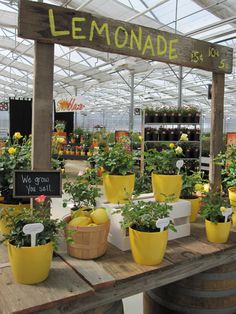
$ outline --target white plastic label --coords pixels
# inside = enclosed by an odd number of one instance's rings
[[[168,226],[170,222],[170,218],[167,217],[167,218],[158,219],[156,222],[156,227],[160,229],[160,231],[164,231],[164,228]]]
[[[44,227],[42,223],[31,223],[33,224],[28,224],[23,227],[23,232],[28,235],[29,233],[31,236],[31,247],[35,246],[36,244],[36,234],[37,234],[43,231],[44,229]]]
[[[180,170],[184,164],[184,161],[182,160],[178,160],[176,163],[176,167]]]
[[[232,213],[232,208],[226,208],[226,210],[222,212],[222,216],[226,217],[225,218],[225,222],[229,221],[228,220],[228,218]]]

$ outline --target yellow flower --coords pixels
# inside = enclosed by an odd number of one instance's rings
[[[184,133],[182,133],[180,139],[180,141],[188,141],[189,139],[188,138],[188,134]]]
[[[175,150],[176,154],[180,155],[181,153],[182,155],[183,150],[179,145]]]
[[[15,132],[13,136],[14,139],[21,139],[23,137],[20,132]]]
[[[203,185],[198,183],[199,184],[195,184],[195,188],[194,186],[195,191],[203,191],[204,189]]]
[[[61,149],[58,153],[58,155],[63,155],[63,151]]]
[[[223,214],[227,209],[226,208],[222,206],[221,208],[220,206],[220,210]]]
[[[64,142],[64,138],[63,137],[59,137],[56,139],[57,143],[63,143]]]
[[[170,143],[169,145],[169,149],[170,147],[171,149],[175,147],[175,144],[174,143]]]
[[[11,146],[8,150],[8,152],[10,155],[14,155],[16,152],[16,148],[12,147]]]

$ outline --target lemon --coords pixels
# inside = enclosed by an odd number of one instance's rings
[[[97,224],[93,223],[91,223],[87,226],[97,226]]]
[[[80,216],[75,218],[74,218],[69,222],[69,226],[75,227],[80,226],[88,226],[91,222],[92,224],[92,221],[90,217]]]
[[[91,218],[94,223],[97,224],[97,225],[106,223],[109,219],[108,215],[106,211],[106,209],[102,208],[98,208],[93,211],[92,212],[90,215]]]

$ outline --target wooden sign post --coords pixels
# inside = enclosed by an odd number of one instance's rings
[[[20,0],[19,14],[18,37],[36,40],[34,98],[33,121],[38,124],[34,128],[33,167],[40,169],[49,163],[50,148],[48,135],[49,123],[51,127],[53,67],[53,44],[57,43],[63,45],[85,47],[102,51],[137,57],[149,60],[154,60],[193,68],[197,68],[213,72],[212,119],[212,126],[211,147],[211,162],[215,157],[221,147],[223,139],[223,130],[222,126],[223,116],[223,105],[224,73],[232,73],[233,49],[226,47],[172,33],[95,15],[88,13],[42,3],[25,0]],[[212,162],[210,174],[211,189],[216,189],[220,181],[220,171]],[[38,125],[45,136],[38,132]],[[41,150],[43,143],[45,147]]]

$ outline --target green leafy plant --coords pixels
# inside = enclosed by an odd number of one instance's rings
[[[137,174],[135,180],[134,192],[133,193],[134,195],[138,195],[142,193],[151,193],[152,191],[151,181],[151,177],[146,174],[140,175]]]
[[[222,214],[226,209],[230,207],[228,200],[223,197],[221,193],[215,192],[208,192],[210,193],[206,193],[202,201],[201,212],[201,216],[206,219],[214,223],[223,222],[224,222],[225,218]]]
[[[152,149],[144,153],[146,167],[147,171],[151,172],[154,171],[154,173],[161,174],[177,174],[179,173],[179,169],[177,168],[176,163],[183,155],[183,151],[179,144],[181,140],[187,141],[188,139],[187,135],[186,134],[182,134],[179,142],[177,144],[171,143],[170,142],[169,147],[160,150]]]
[[[229,187],[236,186],[236,146],[232,144],[227,145],[227,146],[225,151],[218,154],[216,158],[215,159],[215,163],[221,166],[222,168],[221,172],[223,177],[222,183],[227,187]]]
[[[64,132],[66,124],[66,122],[62,120],[56,120],[55,123],[55,128],[57,131],[58,132]]]
[[[39,196],[39,209],[33,210],[27,208],[21,209],[21,211],[16,214],[14,212],[14,208],[9,209],[6,211],[2,210],[0,213],[0,219],[4,219],[7,226],[10,230],[9,234],[3,234],[0,243],[2,243],[5,241],[9,241],[13,245],[19,247],[31,247],[31,239],[30,235],[26,235],[23,231],[23,227],[27,224],[36,223],[42,223],[44,227],[43,231],[37,234],[36,239],[36,245],[42,245],[47,243],[51,241],[56,248],[57,242],[58,234],[65,226],[64,222],[57,219],[51,219],[49,214],[49,210],[45,204],[45,196]],[[49,205],[48,200],[47,203]]]
[[[19,203],[19,199],[14,201],[13,197],[13,176],[14,170],[25,170],[30,169],[31,163],[31,138],[26,136],[23,137],[19,132],[15,132],[12,138],[8,138],[5,143],[5,147],[4,147],[0,156],[0,190],[3,197],[4,195],[4,203]]]
[[[75,181],[72,181],[67,178],[67,180],[63,186],[64,193],[69,194],[69,198],[63,200],[63,207],[67,206],[68,202],[72,201],[74,206],[70,209],[75,210],[79,209],[82,207],[96,207],[96,198],[101,196],[101,192],[99,187],[96,185],[100,182],[96,174],[96,171],[92,169],[89,169],[85,172],[80,172],[78,176],[76,177]]]
[[[157,219],[169,217],[172,207],[165,203],[151,202],[137,201],[139,202],[131,202],[126,204],[114,213],[120,213],[124,219],[121,223],[122,228],[127,229],[125,228],[131,227],[136,230],[140,231],[149,232],[155,232],[160,230],[156,226]],[[172,220],[167,227],[175,231],[175,229]]]
[[[97,167],[102,167],[105,171],[106,172],[112,175],[125,175],[130,174],[134,172],[134,160],[135,162],[134,156],[136,155],[130,151],[127,150],[123,144],[124,143],[117,143],[112,147],[108,150],[103,150],[99,149],[98,153],[96,154],[91,158],[90,157],[89,161],[94,161]]]
[[[203,188],[203,183],[205,183],[207,181],[203,179],[203,172],[197,171],[192,171],[192,173],[191,174],[185,173],[183,173],[182,179],[183,179],[181,195],[181,198],[186,199],[191,199],[197,197],[195,193],[198,191],[200,191],[201,192]]]

